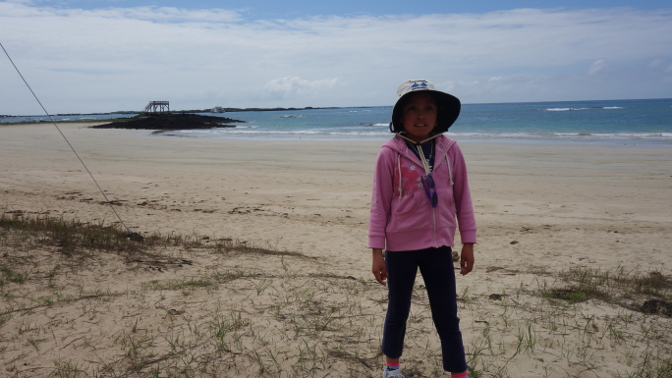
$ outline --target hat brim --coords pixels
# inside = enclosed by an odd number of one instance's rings
[[[434,133],[442,133],[448,130],[458,118],[461,110],[461,103],[459,99],[452,95],[441,91],[426,89],[427,90],[409,92],[400,97],[397,101],[393,109],[392,117],[392,121],[390,125],[390,132],[397,133],[404,131],[404,128],[400,121],[403,105],[408,97],[415,93],[428,93],[432,95],[436,101],[438,106],[437,117],[437,124],[432,131]]]

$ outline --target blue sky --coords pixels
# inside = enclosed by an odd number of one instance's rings
[[[419,3],[407,1],[216,1],[79,0],[68,1],[14,0],[0,2],[0,40],[51,113],[139,110],[150,100],[170,100],[172,109],[202,109],[215,106],[250,107],[357,106],[392,105],[398,83],[408,78],[426,78],[468,103],[672,97],[672,6],[660,1],[491,1],[469,2],[428,1]],[[0,57],[0,114],[40,114],[39,108],[4,55]]]

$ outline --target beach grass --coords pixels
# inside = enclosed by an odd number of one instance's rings
[[[72,219],[4,213],[0,218],[0,361],[1,373],[13,377],[372,377],[380,374],[382,358],[379,346],[388,292],[369,277],[359,278],[327,269],[314,257],[248,241],[193,234],[145,234],[142,242],[131,240],[119,225],[89,224]],[[631,377],[670,378],[672,374],[672,318],[662,313],[652,314],[640,312],[641,302],[652,299],[668,302],[672,299],[672,278],[657,272],[643,272],[621,268],[611,271],[583,267],[556,272],[542,271],[522,272],[533,276],[536,284],[492,289],[498,293],[486,295],[465,289],[459,293],[459,305],[471,377],[514,377],[518,364],[533,361],[535,377]],[[421,280],[417,284],[408,325],[404,369],[406,377],[443,376],[440,349]],[[606,350],[608,359],[594,357]],[[261,269],[259,261],[272,262]]]

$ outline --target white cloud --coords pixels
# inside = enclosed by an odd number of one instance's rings
[[[591,65],[588,71],[588,75],[593,75],[608,68],[608,64],[603,60],[598,60]]]
[[[332,88],[337,84],[337,78],[316,80],[312,81],[304,80],[299,77],[284,77],[271,80],[265,85],[265,89],[269,92],[282,98],[295,98],[302,97]]]
[[[114,18],[124,18],[142,20],[148,20],[158,22],[236,22],[242,19],[238,13],[234,11],[220,9],[202,10],[187,10],[171,7],[138,7],[134,8],[85,11],[81,12],[89,17]]]
[[[662,59],[658,58],[654,60],[647,65],[647,68],[652,69],[659,67],[664,64],[664,61]]]
[[[424,77],[459,95],[465,102],[520,101],[571,99],[578,93],[590,93],[598,98],[672,97],[672,89],[662,81],[664,73],[654,69],[646,86],[639,85],[636,73],[658,59],[668,63],[672,56],[672,12],[623,9],[581,10],[553,10],[525,9],[478,14],[369,17],[319,17],[283,20],[242,21],[239,10],[188,10],[164,7],[112,8],[92,11],[31,6],[20,2],[0,2],[0,40],[38,92],[55,112],[100,111],[142,108],[149,100],[167,98],[175,109],[207,107],[214,105],[247,107],[384,105],[392,103],[397,86],[403,79]],[[17,97],[18,85],[0,85],[0,114],[24,113],[33,107]],[[0,73],[4,79],[15,74],[0,58]],[[540,83],[557,88],[548,92]]]

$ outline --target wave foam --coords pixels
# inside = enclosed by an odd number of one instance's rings
[[[361,126],[370,127],[387,127],[390,125],[387,123],[360,123]]]

